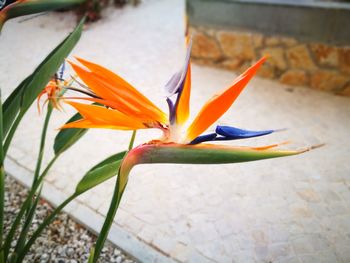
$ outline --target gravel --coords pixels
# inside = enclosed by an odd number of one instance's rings
[[[65,213],[60,213],[48,228],[45,230],[32,247],[29,253],[25,258],[24,262],[35,262],[44,263],[48,262],[63,263],[69,262],[70,263],[87,262],[90,249],[95,244],[96,236],[83,226],[77,223]],[[5,203],[5,234],[9,230],[10,224],[14,219],[27,193],[28,190],[8,175],[6,178]],[[107,241],[101,253],[100,262],[133,263],[137,261],[120,249]],[[52,206],[42,198],[38,205],[36,213],[30,231],[30,233],[37,228],[40,223],[52,210]],[[12,242],[12,247],[16,246],[16,242]]]

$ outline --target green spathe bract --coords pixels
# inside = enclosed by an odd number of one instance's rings
[[[301,151],[277,150],[257,150],[246,147],[234,147],[218,145],[207,145],[203,144],[199,145],[165,144],[146,144],[134,149],[129,155],[137,154],[140,158],[134,158],[137,160],[137,164],[154,163],[168,163],[191,164],[216,164],[235,163],[253,161],[264,159],[275,158],[293,155],[303,152]]]
[[[169,144],[145,144],[137,147],[128,153],[122,164],[120,174],[121,178],[121,182],[119,186],[121,192],[126,185],[130,171],[136,165],[143,164],[164,163],[187,164],[223,164],[245,162],[295,155],[310,149],[304,149],[299,151],[281,150],[259,150],[246,147],[234,147],[218,145],[208,145],[204,144],[196,145],[187,145],[171,143]]]

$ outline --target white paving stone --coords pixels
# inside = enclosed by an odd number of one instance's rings
[[[350,258],[350,201],[350,164],[349,159],[350,99],[302,88],[292,88],[267,80],[255,78],[229,111],[221,119],[218,123],[253,129],[290,128],[286,131],[268,137],[230,143],[241,145],[259,145],[290,140],[297,146],[326,143],[325,147],[299,156],[243,164],[203,166],[179,165],[145,165],[137,167],[133,170],[115,222],[131,235],[148,244],[152,245],[175,260],[182,262],[260,262],[264,260],[276,262],[349,262]],[[93,60],[110,68],[122,75],[166,111],[162,87],[168,79],[181,65],[184,53],[183,32],[184,3],[176,0],[148,0],[135,8],[109,9],[104,19],[87,27],[73,54]],[[19,19],[7,23],[1,36],[0,55],[2,93],[7,97],[14,88],[74,26],[74,16],[66,13],[54,13],[23,22]],[[111,154],[127,148],[130,132],[102,130],[91,130],[58,160],[47,178],[47,182],[67,196],[73,192],[76,184],[90,167]],[[31,170],[35,167],[40,131],[44,116],[38,115],[36,107],[32,107],[22,122],[9,154],[16,163]],[[230,84],[235,75],[229,72],[193,65],[192,119],[204,102],[217,91]],[[98,215],[106,213],[114,187],[114,179],[109,181],[78,198],[82,205],[95,210]],[[53,139],[59,127],[74,113],[68,106],[65,112],[55,112],[49,130],[48,138]],[[137,135],[136,144],[144,142],[160,135],[154,131],[140,131]],[[49,142],[45,160],[46,164],[53,155]],[[85,223],[96,224],[96,220],[87,219]],[[75,213],[73,206],[70,212]]]

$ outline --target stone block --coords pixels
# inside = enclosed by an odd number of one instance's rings
[[[263,40],[264,38],[262,34],[253,34],[252,37],[253,43],[255,48],[259,48],[262,47],[263,43]]]
[[[304,200],[308,202],[318,202],[320,201],[320,197],[319,196],[314,190],[310,189],[305,189],[297,192],[298,195]]]
[[[338,51],[336,47],[326,45],[317,43],[318,44],[310,44],[310,48],[313,54],[316,61],[319,65],[322,65],[336,67],[338,66]]]
[[[318,70],[311,74],[310,85],[312,88],[320,90],[331,91],[340,91],[349,80],[349,77],[342,75],[335,71],[323,70]]]
[[[217,67],[217,63],[216,63],[212,60],[203,58],[199,58],[193,57],[192,59],[191,57],[191,62],[195,63],[195,64],[204,66]]]
[[[277,244],[274,244],[269,247],[269,254],[270,254],[273,261],[280,262],[280,261],[284,262],[284,260],[286,260],[290,258],[292,254],[292,250],[291,246],[287,243],[281,243]]]
[[[269,250],[268,252],[269,248],[266,246],[255,246],[254,250],[255,254],[255,259],[256,257],[259,262],[271,262],[271,261],[268,254]]]
[[[307,45],[298,45],[298,46],[290,48],[287,51],[287,58],[292,68],[296,68],[308,70],[312,70],[316,68],[316,67],[312,59],[306,46]]]
[[[252,64],[248,62],[244,62],[240,67],[238,71],[240,72],[238,73],[242,73],[246,71],[251,65]],[[262,65],[259,70],[264,66],[265,65]]]
[[[273,48],[266,48],[261,51],[261,54],[269,57],[268,58],[266,62],[266,63],[276,68],[281,70],[285,70],[287,67],[287,65],[284,56],[284,52],[283,48],[277,47]]]
[[[335,250],[336,255],[340,262],[350,262],[350,252],[349,245],[344,243],[345,244],[340,244],[336,245]]]
[[[175,247],[173,249],[170,253],[170,255],[171,257],[181,261],[181,262],[185,262],[187,259],[191,251],[191,247],[190,249],[187,245],[180,243],[176,243]]]
[[[289,70],[282,74],[282,75],[280,78],[280,82],[285,84],[292,85],[307,85],[308,83],[308,75],[302,70]]]
[[[264,78],[269,78],[271,79],[275,77],[275,69],[270,65],[264,64],[266,65],[262,65],[259,70],[258,69],[257,75]]]
[[[252,238],[254,241],[255,245],[260,246],[264,246],[268,245],[269,241],[267,236],[265,232],[264,234],[264,231],[256,229],[257,230],[252,230],[251,234]]]
[[[228,59],[222,62],[221,65],[223,67],[229,70],[238,70],[242,64],[242,60],[238,59],[234,59],[234,58],[232,59]]]
[[[279,38],[275,36],[270,36],[272,37],[267,37],[265,40],[265,45],[270,46],[276,46],[276,45],[280,44],[280,40]]]
[[[350,83],[346,85],[343,89],[343,90],[338,93],[339,95],[348,96],[350,97]]]
[[[304,254],[310,254],[315,252],[314,248],[312,244],[312,241],[310,237],[306,235],[304,235],[292,240],[291,242],[294,250],[297,255]]]
[[[312,213],[307,205],[303,203],[294,203],[296,204],[291,204],[289,208],[292,214],[298,218],[307,218],[312,217]]]
[[[217,30],[213,28],[203,27],[198,27],[198,31],[205,32],[205,34],[214,38],[215,38],[215,37]]]
[[[222,50],[227,57],[246,60],[251,60],[255,59],[255,54],[253,42],[252,38],[252,34],[248,33],[240,32],[232,32],[222,31],[217,34]]]
[[[350,47],[343,47],[338,49],[339,55],[339,62],[341,71],[343,71],[345,73],[350,74]]]
[[[216,60],[220,58],[221,58],[222,54],[216,40],[208,36],[201,32],[194,32],[193,37],[192,56],[196,58],[202,58]]]
[[[288,47],[290,47],[294,46],[298,44],[298,41],[295,39],[291,37],[282,37],[280,38],[281,44],[282,44]]]

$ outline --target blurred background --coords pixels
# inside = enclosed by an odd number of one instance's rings
[[[187,13],[189,18],[190,30],[194,40],[193,56],[198,63],[224,68],[229,70],[244,71],[254,60],[263,55],[268,55],[270,59],[258,74],[263,77],[277,80],[283,83],[291,85],[302,85],[321,90],[349,96],[350,62],[350,51],[349,47],[350,33],[346,28],[350,21],[350,1],[322,0],[302,0],[294,1],[284,0],[214,1],[192,0],[187,2]]]

